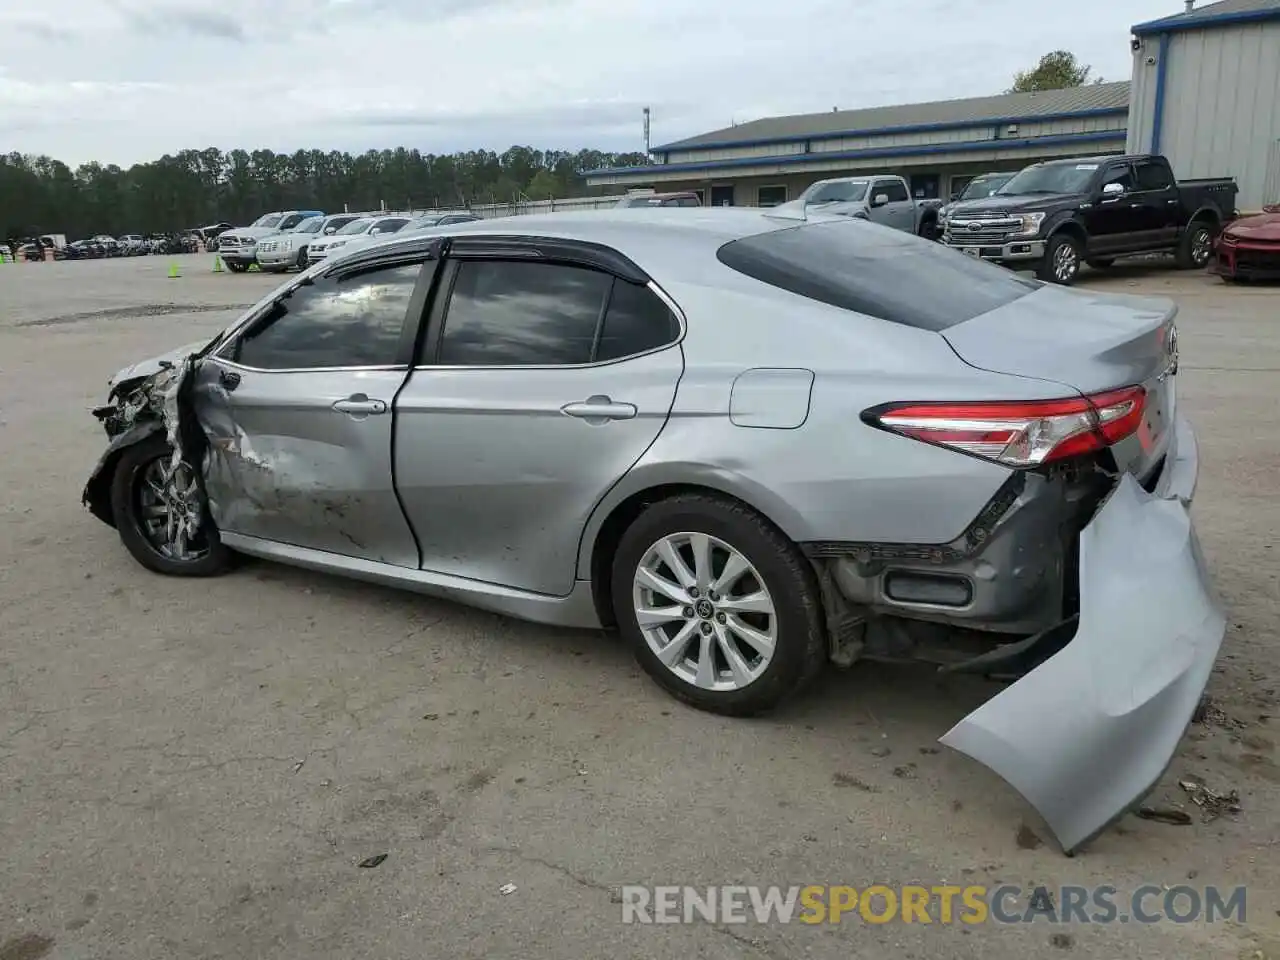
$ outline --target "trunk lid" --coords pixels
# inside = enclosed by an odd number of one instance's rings
[[[1146,389],[1145,415],[1137,432],[1111,447],[1119,468],[1144,480],[1157,469],[1169,446],[1175,415],[1176,336],[1173,323],[1178,309],[1172,301],[1076,291],[1045,285],[1034,293],[941,332],[961,360],[979,369],[1046,381],[1046,399],[1077,394],[1094,395],[1125,387],[1141,386]]]

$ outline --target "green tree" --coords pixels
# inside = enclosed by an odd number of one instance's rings
[[[1013,93],[1062,89],[1082,86],[1089,81],[1091,66],[1080,64],[1073,53],[1062,49],[1045,54],[1034,68],[1015,74],[1013,86],[1008,92]],[[1103,78],[1099,77],[1092,82],[1101,83]]]

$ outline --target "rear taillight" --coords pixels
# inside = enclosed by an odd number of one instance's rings
[[[913,402],[888,404],[862,413],[866,423],[904,436],[957,450],[1014,467],[1029,467],[1102,450],[1137,431],[1144,415],[1146,391],[1139,386],[1071,399],[1018,402]]]

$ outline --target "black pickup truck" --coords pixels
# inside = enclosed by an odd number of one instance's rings
[[[1181,268],[1203,268],[1212,256],[1213,242],[1223,223],[1234,217],[1237,185],[1231,178],[1176,181],[1166,157],[1154,155],[1088,157],[1040,163],[1024,168],[992,197],[955,203],[948,210],[943,242],[970,255],[1002,263],[1014,269],[1031,268],[1045,281],[1069,285],[1077,279],[1082,261],[1099,268],[1107,267],[1119,256],[1173,251]]]

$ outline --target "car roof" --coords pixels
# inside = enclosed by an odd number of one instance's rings
[[[767,209],[710,207],[691,208],[637,207],[491,218],[423,229],[409,237],[394,237],[353,254],[364,261],[426,248],[438,237],[522,237],[572,240],[598,244],[617,250],[650,274],[676,280],[698,281],[705,275],[708,257],[714,259],[716,249],[731,241],[783,229],[801,227],[806,222],[851,222],[847,217],[809,213],[807,217],[771,212]]]

